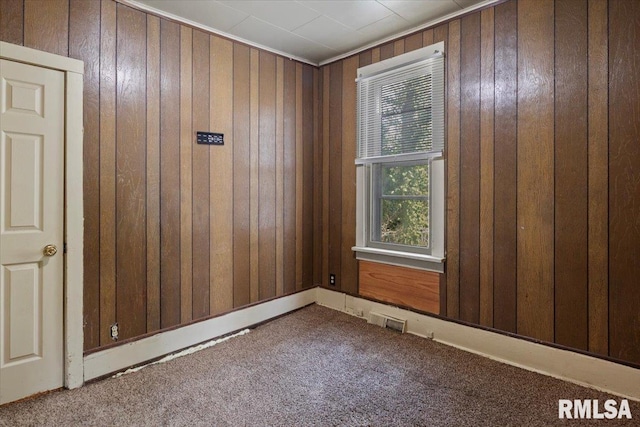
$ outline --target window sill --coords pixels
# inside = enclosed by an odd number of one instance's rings
[[[394,251],[375,248],[354,246],[352,249],[356,254],[357,259],[405,267],[421,269],[440,273],[444,273],[444,268],[445,258],[431,256],[431,255],[418,254],[409,252]]]

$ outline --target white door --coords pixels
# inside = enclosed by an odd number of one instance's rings
[[[36,393],[61,387],[63,383],[63,264],[64,78],[61,72],[0,59],[0,336],[0,404],[19,399]]]

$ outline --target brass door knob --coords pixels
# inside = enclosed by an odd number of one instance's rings
[[[51,244],[48,245],[43,248],[43,252],[44,256],[48,256],[49,257],[54,256],[57,252],[57,248],[55,245]]]

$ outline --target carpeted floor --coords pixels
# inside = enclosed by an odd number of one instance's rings
[[[599,399],[602,403],[609,398],[620,398],[526,371],[408,334],[403,335],[370,325],[364,321],[317,305],[312,305],[208,349],[162,364],[150,366],[136,373],[91,383],[80,389],[59,391],[28,400],[0,407],[0,426],[72,426],[79,425],[120,426],[344,426],[527,426],[560,424],[577,425],[598,425],[596,420],[558,420],[558,399]],[[601,425],[640,425],[640,403],[630,401],[633,420],[603,420]]]

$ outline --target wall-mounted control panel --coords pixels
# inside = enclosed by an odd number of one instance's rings
[[[197,131],[197,144],[216,145],[224,145],[224,135],[221,133],[205,132]]]

